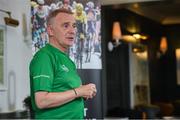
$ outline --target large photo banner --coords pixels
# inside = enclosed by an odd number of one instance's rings
[[[102,113],[101,80],[101,76],[102,62],[101,58],[102,54],[101,49],[101,35],[100,31],[101,23],[100,1],[98,0],[31,0],[31,8],[32,42],[32,51],[34,55],[39,49],[40,49],[46,45],[49,42],[48,37],[47,30],[46,19],[49,13],[54,10],[61,8],[64,8],[72,10],[74,14],[76,20],[77,32],[74,45],[69,49],[68,53],[70,57],[75,64],[82,79],[83,83],[83,84],[90,83],[95,83],[97,88],[98,92],[96,96],[93,100],[89,100],[85,101],[85,110],[84,115],[86,119],[101,118],[102,118]]]
[[[32,30],[33,46],[32,44],[33,49],[33,53],[37,52],[37,51],[48,43],[48,37],[46,27],[46,18],[48,15],[48,13],[54,10],[62,7],[64,8],[71,9],[74,13],[75,19],[76,17],[77,33],[75,43],[69,50],[69,54],[71,58],[75,63],[78,69],[100,69],[102,68],[101,59],[101,41],[100,28],[101,24],[100,13],[100,5],[99,1],[95,0],[43,0],[32,0],[31,3],[31,12]]]

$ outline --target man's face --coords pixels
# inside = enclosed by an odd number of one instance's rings
[[[57,45],[66,49],[73,45],[76,33],[76,24],[74,16],[70,14],[64,13],[60,13],[55,17],[54,22],[52,25],[52,35],[56,41],[59,45]]]

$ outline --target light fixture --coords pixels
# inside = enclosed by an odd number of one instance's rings
[[[176,57],[179,61],[180,59],[180,48],[177,48],[176,51]]]
[[[132,35],[137,39],[145,40],[149,38],[148,37],[147,35],[137,34],[138,33]]]
[[[120,22],[116,21],[113,23],[112,32],[112,41],[109,41],[108,44],[108,49],[109,51],[113,51],[114,48],[118,46],[123,42],[132,43],[136,43],[140,42],[141,39],[145,39],[143,40],[147,39],[147,36],[143,35],[143,36],[139,34],[126,35],[122,35]]]
[[[161,36],[160,47],[160,51],[163,53],[161,54],[165,54],[168,48],[167,39],[164,35],[162,38]]]
[[[115,39],[116,44],[119,44],[119,40],[120,40],[122,36],[120,24],[119,22],[114,22],[113,24],[112,37],[114,41]]]
[[[111,51],[114,49],[112,48],[119,46],[121,44],[120,39],[122,38],[122,34],[120,24],[118,21],[116,21],[113,23],[112,34],[112,38],[113,42],[109,41],[108,44],[108,50]]]
[[[19,25],[19,21],[12,18],[11,16],[11,12],[9,11],[7,11],[0,9],[0,13],[1,12],[8,14],[9,17],[4,17],[5,24],[10,26],[17,27]]]

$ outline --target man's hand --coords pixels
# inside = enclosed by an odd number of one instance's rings
[[[77,93],[78,97],[82,97],[86,99],[93,98],[96,94],[97,92],[96,85],[91,83],[89,84],[80,86],[80,87],[75,89]]]

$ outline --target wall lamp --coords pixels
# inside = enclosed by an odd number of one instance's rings
[[[9,11],[7,11],[0,9],[0,13],[1,12],[8,14],[9,17],[4,17],[5,24],[10,26],[17,27],[19,25],[19,21],[15,19],[14,20],[11,16],[11,12]]]
[[[119,46],[122,42],[133,43],[139,43],[142,38],[143,40],[147,39],[147,36],[142,35],[138,34],[126,35],[122,35],[121,29],[120,22],[116,21],[113,23],[112,34],[112,40],[114,41],[109,41],[108,44],[108,49],[109,51],[113,51],[114,48]]]
[[[163,53],[161,54],[165,54],[168,48],[167,40],[168,39],[164,36],[161,37],[160,46],[160,51]]]
[[[165,53],[166,53],[168,49],[168,45],[167,38],[166,36],[162,36],[160,42],[159,49],[157,53],[157,57],[159,58],[163,55],[165,55]]]

